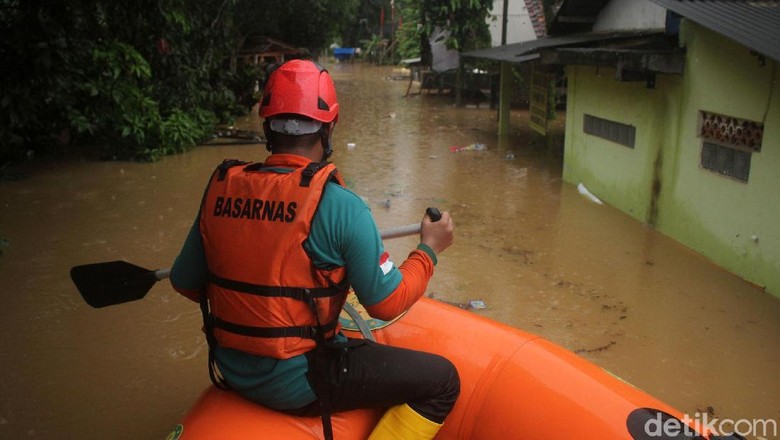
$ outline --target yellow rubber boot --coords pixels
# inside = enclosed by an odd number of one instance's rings
[[[431,421],[419,414],[406,404],[391,407],[380,420],[367,440],[429,440],[434,438],[442,425]]]

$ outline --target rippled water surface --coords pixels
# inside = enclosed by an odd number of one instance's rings
[[[708,412],[719,418],[780,419],[780,301],[611,207],[590,202],[561,179],[561,159],[539,147],[543,141],[526,133],[527,114],[513,111],[511,137],[497,140],[495,111],[483,106],[452,107],[450,98],[421,95],[404,98],[408,82],[395,80],[392,69],[345,64],[329,66],[337,85],[342,113],[334,135],[335,160],[352,190],[366,198],[381,229],[418,221],[427,205],[451,211],[457,226],[455,244],[442,255],[429,291],[436,299],[463,304],[480,299],[488,308],[472,311],[550,338],[687,413]],[[226,157],[261,161],[267,154],[262,145],[206,146],[150,164],[119,162],[75,162],[47,165],[25,180],[0,183],[0,237],[8,241],[0,258],[0,330],[0,361],[4,369],[0,381],[0,438],[115,439],[162,439],[208,384],[205,347],[197,306],[174,293],[167,282],[158,283],[142,301],[96,310],[85,305],[67,276],[71,265],[122,259],[153,269],[170,266],[195,216],[202,191],[213,167]],[[417,242],[412,237],[386,243],[398,263]],[[487,150],[452,153],[449,147],[461,147],[482,142]],[[253,115],[238,121],[239,128],[259,130],[258,120]]]

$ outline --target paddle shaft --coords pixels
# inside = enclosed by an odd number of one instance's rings
[[[170,277],[170,269],[151,270],[123,261],[115,261],[82,265],[72,267],[70,272],[71,278],[84,299],[91,306],[97,308],[133,301],[143,298],[156,282]],[[388,229],[380,232],[381,239],[389,239],[412,235],[420,233],[421,224],[411,224]],[[438,221],[442,216],[436,208],[427,208],[426,213],[432,222]]]
[[[421,224],[418,223],[394,227],[379,231],[381,239],[391,239],[414,235],[419,233],[421,229]],[[168,278],[170,275],[170,268],[160,269],[154,271],[154,275],[157,280],[162,280]]]

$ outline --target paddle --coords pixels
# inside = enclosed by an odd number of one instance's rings
[[[151,270],[123,261],[112,261],[108,262],[80,265],[71,268],[70,273],[71,278],[85,301],[94,308],[100,308],[141,299],[146,295],[156,282],[170,276],[170,269]],[[417,234],[420,230],[420,224],[410,224],[380,231],[380,235],[384,240]],[[430,207],[425,211],[432,221],[437,221],[442,217],[438,209]]]

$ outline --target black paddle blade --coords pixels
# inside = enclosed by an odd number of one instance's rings
[[[71,278],[86,302],[95,309],[136,300],[143,298],[156,282],[155,271],[147,269],[122,261],[108,262],[82,265],[73,267],[70,272]]]

